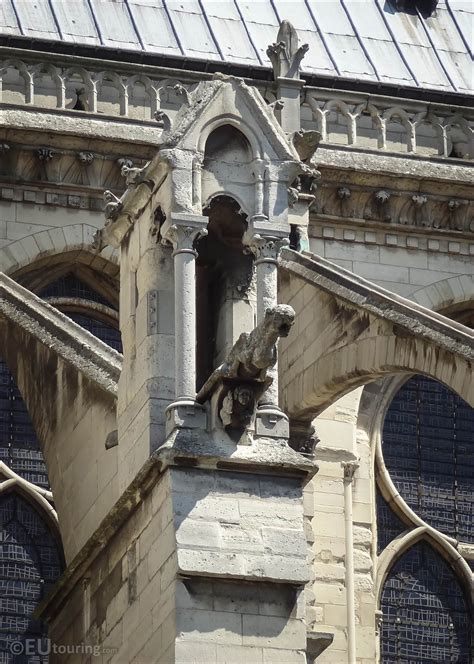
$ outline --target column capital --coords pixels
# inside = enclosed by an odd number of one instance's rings
[[[200,215],[184,214],[174,214],[172,213],[169,220],[164,223],[161,231],[161,235],[164,240],[172,244],[174,251],[173,255],[184,253],[191,253],[197,257],[197,253],[194,248],[194,244],[199,238],[207,235],[207,228],[208,218]]]
[[[249,253],[254,255],[257,264],[262,262],[277,263],[279,254],[282,248],[289,246],[289,240],[285,237],[269,235],[263,235],[251,231],[244,234],[243,243]]]
[[[355,473],[359,467],[359,460],[355,461],[349,461],[341,463],[343,469],[343,473],[344,481],[346,482],[352,483]]]

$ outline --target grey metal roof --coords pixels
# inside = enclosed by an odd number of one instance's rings
[[[472,57],[474,5],[470,0],[439,0],[434,16],[425,19],[415,10],[412,14],[395,11],[389,0],[68,0],[0,0],[0,33],[18,36],[145,52],[182,58],[221,61],[254,67],[270,67],[266,51],[267,45],[275,41],[280,21],[286,18],[296,26],[301,42],[310,44],[310,49],[303,62],[304,73],[464,93],[474,90]]]

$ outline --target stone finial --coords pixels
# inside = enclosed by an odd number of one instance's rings
[[[272,65],[275,79],[282,77],[292,79],[299,79],[299,70],[302,59],[309,48],[308,44],[299,45],[298,35],[292,24],[288,21],[284,19],[281,23],[277,38],[277,42],[270,45],[267,49],[267,53]]]

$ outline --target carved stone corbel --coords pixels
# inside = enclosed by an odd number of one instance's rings
[[[121,199],[116,196],[112,191],[106,190],[103,195],[106,204],[104,210],[106,220],[113,221],[118,217],[123,208],[123,203]]]

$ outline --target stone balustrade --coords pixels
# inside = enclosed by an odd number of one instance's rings
[[[422,157],[430,156],[467,160],[474,159],[474,112],[466,107],[427,103],[382,96],[307,87],[303,89],[301,111],[303,128],[321,131],[322,144],[344,146],[355,149],[404,153]],[[27,105],[60,111],[69,110],[153,122],[156,111],[162,110],[173,117],[197,81],[181,71],[178,77],[167,77],[156,68],[115,65],[113,69],[91,69],[89,59],[84,66],[69,66],[51,61],[27,60],[9,57],[1,61],[0,78],[1,82],[0,101],[5,104]],[[269,103],[276,102],[273,83],[259,84],[260,92]]]

